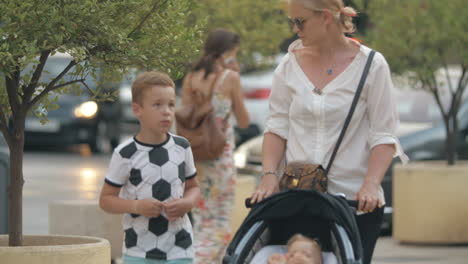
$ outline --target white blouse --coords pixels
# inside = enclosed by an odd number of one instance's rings
[[[320,164],[326,168],[343,126],[369,54],[371,50],[365,46],[361,45],[360,50],[348,67],[323,88],[321,95],[313,92],[314,86],[299,66],[293,51],[303,47],[300,39],[290,45],[289,50],[275,71],[269,105],[270,112],[265,131],[273,133],[286,140],[286,162],[299,161]],[[328,188],[330,193],[344,193],[348,199],[354,199],[362,184],[368,167],[368,161],[371,149],[380,144],[394,144],[396,148],[395,156],[399,156],[406,162],[406,157],[395,134],[399,121],[394,98],[392,91],[393,87],[389,67],[383,55],[377,52],[374,57],[368,76],[353,116],[329,173],[329,183]],[[383,189],[379,189],[380,198],[384,201]]]

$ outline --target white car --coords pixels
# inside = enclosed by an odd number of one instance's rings
[[[250,116],[250,128],[242,130],[237,129],[237,135],[238,137],[236,141],[239,144],[257,135],[261,134],[264,130],[269,110],[268,99],[271,91],[273,79],[273,72],[285,54],[280,54],[275,57],[271,66],[267,69],[241,74],[241,85],[244,96],[244,101]]]

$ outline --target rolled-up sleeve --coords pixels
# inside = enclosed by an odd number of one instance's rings
[[[370,126],[370,131],[368,139],[369,148],[371,149],[378,145],[385,144],[393,144],[395,147],[395,152],[394,157],[399,157],[405,164],[408,160],[408,158],[404,153],[396,134],[399,123],[399,119],[394,96],[392,90],[394,89],[388,64],[383,56],[379,53],[377,53],[374,59],[374,63],[372,73],[369,84],[367,101]]]
[[[282,71],[280,66],[275,70],[273,79],[272,88],[269,100],[269,115],[267,120],[266,127],[264,133],[270,132],[275,134],[279,136],[284,139],[288,139],[289,127],[289,111],[291,100],[291,93],[288,88],[284,79],[284,74]]]

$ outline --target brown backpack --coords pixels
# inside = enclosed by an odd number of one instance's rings
[[[215,87],[218,81],[219,76],[215,78],[207,96],[193,89],[191,84],[191,80],[188,81],[188,87],[184,87],[184,89],[190,89],[191,97],[191,102],[178,108],[175,113],[176,121],[176,128],[177,134],[186,138],[190,143],[195,161],[215,160],[221,156],[224,150],[227,140],[225,132],[226,130],[226,122],[229,115],[225,118],[221,124],[216,119],[213,106],[212,105],[212,98]],[[225,76],[224,71],[221,75]]]

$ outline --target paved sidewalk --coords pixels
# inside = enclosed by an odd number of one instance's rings
[[[401,264],[468,264],[468,245],[451,246],[439,245],[424,245],[402,244],[394,240],[390,237],[380,237],[379,239],[374,253],[373,264],[392,264],[396,263]]]

